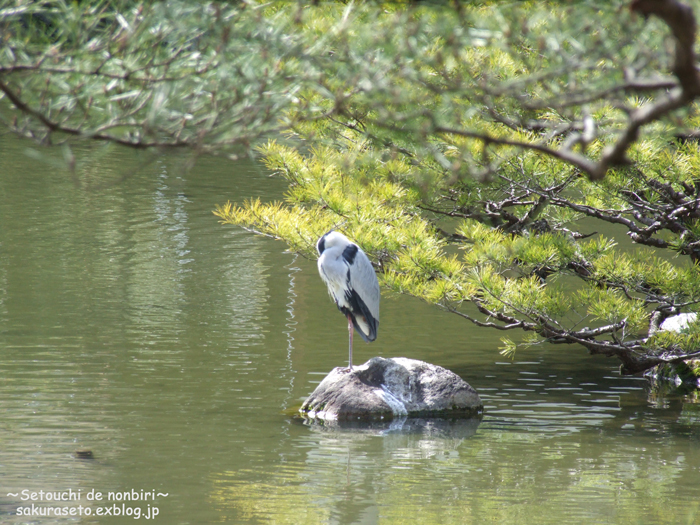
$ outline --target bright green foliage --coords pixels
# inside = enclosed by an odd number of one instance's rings
[[[309,256],[314,253],[316,240],[324,233],[333,228],[345,231],[364,246],[368,253],[380,255],[387,252],[392,252],[409,243],[431,250],[435,240],[431,226],[418,215],[416,193],[390,180],[392,170],[380,170],[374,173],[359,173],[357,177],[347,176],[343,170],[347,157],[327,148],[316,149],[311,157],[304,157],[295,149],[271,143],[261,148],[269,167],[286,177],[291,182],[286,207],[279,203],[264,206],[258,201],[252,201],[242,208],[229,205],[219,209],[218,213],[226,219],[292,242],[293,248]],[[401,235],[397,236],[391,232],[401,227]]]
[[[525,345],[545,341],[583,345],[594,353],[618,356],[629,373],[699,355],[696,338],[657,332],[661,320],[677,312],[700,310],[700,159],[697,146],[695,101],[700,95],[692,46],[694,17],[675,2],[495,2],[465,3],[289,2],[193,3],[184,1],[73,3],[56,0],[42,3],[18,1],[15,8],[0,9],[0,118],[7,128],[45,142],[70,135],[113,141],[135,148],[189,147],[194,152],[238,154],[256,150],[270,169],[290,181],[285,202],[264,204],[257,200],[218,207],[216,214],[224,221],[284,240],[292,249],[313,258],[316,239],[332,227],[344,232],[370,255],[385,288],[422,298],[484,327],[526,331]],[[620,234],[636,243],[634,249],[620,249]],[[517,344],[505,341],[505,352],[512,356]],[[664,19],[662,5],[680,15]],[[644,18],[629,10],[651,9]]]
[[[503,326],[512,325],[558,339],[568,334],[581,339],[590,325],[603,328],[592,341],[612,339],[632,346],[637,352],[641,343],[650,353],[674,348],[684,351],[694,350],[696,339],[664,333],[644,343],[654,306],[693,304],[700,299],[700,281],[695,267],[679,266],[651,254],[648,249],[629,253],[618,250],[612,241],[602,236],[579,240],[569,231],[522,232],[514,235],[475,219],[466,219],[454,225],[454,235],[447,235],[443,228],[448,225],[421,209],[426,205],[408,177],[401,184],[402,175],[411,171],[410,162],[396,158],[388,162],[377,160],[376,152],[365,144],[351,150],[319,148],[305,155],[290,147],[271,142],[261,149],[268,167],[285,176],[291,183],[286,202],[263,205],[259,201],[219,208],[217,214],[225,221],[285,240],[293,250],[314,258],[316,239],[333,227],[359,243],[377,265],[382,285],[397,292],[413,295],[469,318],[461,304],[472,301],[488,317],[481,324],[499,320]],[[505,352],[511,356],[516,347],[505,339]],[[556,279],[567,276],[583,277],[577,284],[570,279]],[[553,224],[567,224],[556,217]],[[446,186],[446,191],[453,191],[454,186]],[[657,341],[668,343],[662,348]],[[525,344],[536,344],[532,338]]]
[[[319,145],[305,153],[293,147],[270,142],[260,150],[268,167],[290,180],[286,203],[230,205],[216,212],[225,221],[286,240],[292,249],[313,257],[316,238],[334,227],[361,245],[376,265],[382,285],[396,292],[413,295],[484,326],[524,330],[529,334],[522,344],[535,345],[542,341],[582,344],[592,352],[618,356],[629,373],[694,354],[700,347],[697,336],[656,331],[661,320],[677,311],[692,311],[700,300],[700,277],[694,265],[700,230],[696,185],[700,179],[700,155],[695,144],[669,140],[683,122],[677,118],[650,126],[651,135],[630,145],[630,166],[613,168],[600,183],[583,176],[576,163],[549,153],[563,146],[597,158],[626,126],[624,107],[642,107],[662,94],[649,88],[640,93],[621,87],[625,67],[641,75],[665,67],[658,33],[665,29],[662,24],[640,34],[642,20],[620,17],[615,7],[529,3],[507,6],[496,3],[460,8],[394,7],[383,12],[371,6],[338,6],[329,4],[305,20],[304,30],[330,51],[321,87],[302,94],[331,118],[307,121],[296,111],[295,136]],[[596,228],[592,220],[624,227],[639,247],[632,251],[619,249],[612,238],[588,233]],[[589,140],[580,138],[587,118],[595,119],[596,132]],[[504,338],[503,354],[513,356],[519,344]],[[674,259],[657,250],[665,248],[690,257]]]

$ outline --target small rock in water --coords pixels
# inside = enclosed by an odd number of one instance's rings
[[[697,313],[681,313],[666,319],[661,323],[660,328],[663,331],[680,332],[696,321],[697,317]]]
[[[302,405],[300,412],[308,417],[329,420],[392,418],[396,416],[445,417],[471,417],[481,414],[483,405],[476,391],[456,374],[444,368],[422,361],[404,358],[386,358],[376,357],[348,372],[342,368],[336,368],[329,373]]]

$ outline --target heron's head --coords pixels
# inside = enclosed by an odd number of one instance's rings
[[[334,230],[330,230],[319,239],[316,246],[319,256],[323,253],[326,249],[334,247],[344,247],[352,243],[342,234]]]

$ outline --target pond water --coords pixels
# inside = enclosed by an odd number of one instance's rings
[[[642,377],[620,377],[616,360],[589,356],[580,348],[554,346],[519,352],[512,363],[498,354],[500,333],[475,327],[412,298],[383,294],[379,338],[370,346],[356,338],[355,364],[377,355],[414,357],[452,369],[478,390],[485,404],[484,419],[464,425],[416,427],[408,422],[382,428],[343,428],[308,425],[292,414],[331,368],[346,365],[347,325],[330,300],[313,262],[285,252],[286,245],[217,223],[213,206],[250,197],[281,199],[285,185],[250,162],[203,159],[188,167],[186,157],[157,157],[89,144],[75,149],[76,169],[67,170],[61,149],[34,151],[30,143],[2,136],[0,146],[0,523],[132,523],[137,516],[169,524],[248,523],[700,523],[700,409],[686,398],[655,398]]]

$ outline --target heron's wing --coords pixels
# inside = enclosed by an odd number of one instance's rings
[[[369,330],[366,334],[372,341],[376,337],[376,333],[379,315],[380,290],[376,275],[370,261],[362,250],[358,250],[352,262],[349,266],[350,272],[349,287],[358,301],[359,311],[366,319],[369,326]]]

